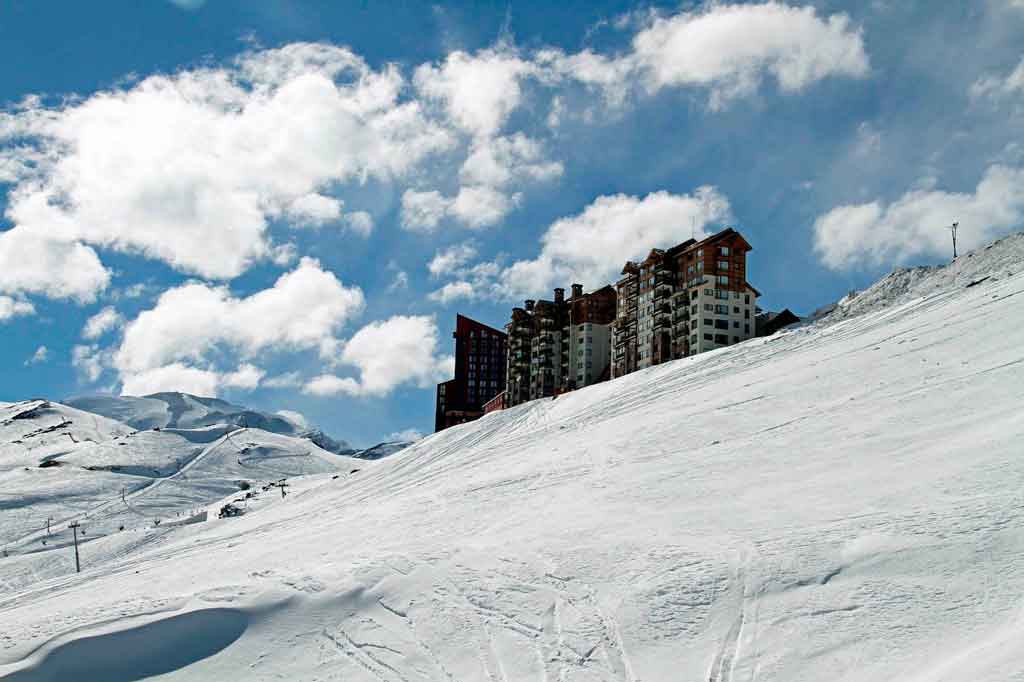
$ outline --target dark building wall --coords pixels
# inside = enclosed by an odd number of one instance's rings
[[[457,315],[456,328],[453,334],[455,341],[455,378],[438,385],[435,424],[436,431],[477,418],[483,413],[483,405],[504,389],[506,372],[506,344],[507,338],[505,333],[464,316]]]

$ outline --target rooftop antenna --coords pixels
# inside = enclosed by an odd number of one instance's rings
[[[953,245],[953,259],[955,260],[957,257],[957,231],[959,223],[957,222],[953,222],[949,229],[951,230],[952,239]]]

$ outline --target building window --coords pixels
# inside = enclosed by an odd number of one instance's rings
[[[748,335],[750,334],[750,326],[749,324],[745,324],[744,326],[745,334]]]
[[[724,334],[716,334],[714,338],[715,343],[724,345],[728,345],[729,341],[728,340],[728,335]]]
[[[733,339],[733,343],[738,343],[740,340],[741,339],[737,336],[734,336]]]
[[[703,320],[703,324],[706,326],[713,326],[713,321],[710,319],[706,318],[704,319]]]
[[[704,305],[704,310],[709,312],[714,311],[715,307],[713,304],[707,303],[705,304]]]
[[[718,275],[716,279],[718,285],[723,285],[728,286],[729,282],[729,277],[726,275]]]
[[[740,313],[740,309],[738,306],[734,306],[733,308],[733,312],[736,314],[738,314]]]
[[[691,336],[691,344],[697,344],[698,338],[699,337],[695,334]]]
[[[751,295],[747,294],[745,296],[745,302],[748,306],[750,303],[750,296]]]
[[[722,260],[718,261],[718,268],[722,270],[728,270],[729,268],[729,262],[727,261],[720,261]]]
[[[723,246],[719,247],[719,251],[720,255],[724,256],[728,256],[729,254],[729,247]]]
[[[737,321],[733,321],[733,328],[738,329],[740,325],[741,324]]]
[[[728,320],[716,320],[714,325],[716,329],[728,329],[729,325]]]
[[[705,341],[712,341],[713,339],[713,335],[709,333],[704,333],[703,337]]]
[[[728,314],[728,305],[716,305],[714,306],[716,314]]]
[[[750,315],[750,313],[749,309],[745,309],[744,312],[744,317],[745,319],[749,319]]]

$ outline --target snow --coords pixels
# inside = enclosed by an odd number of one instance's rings
[[[264,490],[242,517],[110,533],[82,545],[83,573],[70,573],[68,547],[14,554],[0,563],[0,680],[272,680],[419,681],[423,680],[846,681],[989,682],[1024,679],[1024,401],[1024,240],[1016,236],[870,298],[842,315],[502,412],[435,434],[377,463],[353,460],[340,471],[290,478],[288,496]],[[250,440],[271,463],[276,441],[241,433],[222,449],[192,458],[198,479],[222,481],[241,474],[240,453]],[[76,463],[118,461],[114,449],[93,447],[65,456]],[[173,508],[175,479],[165,479],[155,494]],[[67,476],[70,466],[33,470],[32,476]],[[34,458],[4,444],[0,460]],[[0,515],[2,537],[12,536],[7,510]],[[195,503],[183,494],[177,511],[194,511]],[[126,475],[96,470],[91,477]],[[26,482],[17,495],[35,494]]]

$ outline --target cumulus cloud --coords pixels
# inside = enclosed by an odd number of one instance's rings
[[[814,226],[816,251],[825,265],[836,270],[849,269],[860,266],[874,267],[905,262],[915,257],[948,255],[951,249],[948,226],[955,221],[960,222],[959,242],[964,250],[977,247],[1020,226],[1024,219],[1024,170],[995,164],[988,168],[973,192],[959,193],[928,188],[912,190],[888,205],[878,200],[866,203],[839,206],[818,217]]]
[[[87,300],[107,284],[108,276],[89,244],[160,259],[180,271],[215,279],[233,278],[273,252],[267,234],[268,220],[278,217],[314,225],[339,218],[341,202],[318,193],[324,185],[368,178],[399,178],[429,154],[451,147],[452,134],[423,115],[419,102],[399,99],[404,80],[395,66],[374,70],[347,49],[323,44],[297,43],[278,49],[247,53],[228,66],[151,76],[131,85],[71,100],[49,110],[36,101],[24,110],[6,115],[0,127],[3,167],[20,169],[5,212],[15,227],[0,235],[0,288]],[[27,146],[37,151],[33,163],[11,164],[21,159]],[[366,233],[368,224],[364,216],[354,218],[353,229]],[[22,255],[27,244],[45,258],[27,259]],[[21,259],[20,268],[5,267]]]
[[[491,187],[503,187],[515,181],[545,181],[558,178],[564,171],[563,165],[559,162],[548,160],[540,143],[519,132],[511,136],[495,138],[477,142],[471,150],[460,171],[460,180],[469,185],[483,185]]]
[[[439,303],[445,305],[458,300],[472,300],[478,297],[479,293],[470,282],[462,280],[458,281],[450,282],[438,289],[428,294],[428,299]]]
[[[450,274],[467,263],[477,255],[477,250],[474,244],[470,242],[465,242],[450,247],[442,251],[438,251],[427,266],[432,277],[438,277]]]
[[[775,2],[757,5],[711,5],[703,11],[656,19],[652,25],[637,34],[633,40],[634,58],[642,70],[650,88],[692,85],[708,87],[711,92],[710,103],[714,109],[735,98],[753,92],[767,73],[776,79],[783,91],[796,92],[828,76],[864,77],[870,68],[860,31],[852,27],[848,15],[836,14],[823,20],[811,6],[797,8]]]
[[[48,348],[44,345],[40,345],[29,359],[26,360],[24,364],[27,366],[39,364],[46,362],[49,358],[50,354]]]
[[[83,303],[95,300],[96,294],[106,288],[111,276],[93,249],[80,243],[62,241],[52,238],[45,233],[24,227],[15,227],[0,234],[0,292],[20,294],[41,294],[52,298],[76,300]]]
[[[287,216],[298,226],[318,227],[339,220],[342,213],[343,202],[335,198],[315,193],[309,193],[295,199],[288,204],[285,210]]]
[[[372,232],[374,228],[374,220],[370,213],[363,211],[357,211],[346,214],[345,221],[349,231],[364,238],[369,236]]]
[[[17,316],[25,316],[34,315],[36,311],[34,306],[30,303],[26,301],[20,300],[7,296],[0,295],[0,324]]]
[[[243,298],[233,297],[227,288],[192,282],[163,292],[153,309],[145,311],[127,325],[114,361],[127,386],[151,385],[153,381],[165,382],[174,376],[196,382],[201,375],[178,368],[157,374],[156,369],[186,362],[202,364],[217,351],[230,351],[248,358],[264,350],[318,350],[324,353],[332,353],[339,343],[336,334],[347,321],[364,309],[364,296],[359,288],[345,286],[331,273],[322,269],[317,261],[305,257],[296,269],[281,276],[272,287]],[[214,385],[210,375],[202,375],[208,391],[215,385],[240,386],[254,385],[252,371],[244,366],[240,372],[219,379]]]
[[[454,360],[450,355],[438,355],[439,337],[436,321],[430,316],[396,316],[386,320],[370,323],[361,329],[346,342],[339,363],[357,368],[359,374],[358,378],[324,374],[311,379],[303,389],[306,393],[319,396],[345,394],[359,396],[385,396],[399,386],[409,384],[419,387],[428,387],[453,371]]]
[[[124,325],[124,318],[111,306],[107,306],[88,319],[82,331],[82,338],[93,340],[102,336],[109,331],[119,328]]]
[[[296,388],[302,386],[303,382],[300,372],[288,372],[283,374],[278,375],[268,378],[261,383],[262,387],[273,388]]]
[[[727,221],[731,216],[730,202],[713,187],[701,187],[692,194],[680,195],[662,191],[639,197],[622,194],[599,197],[579,214],[560,219],[550,226],[541,239],[541,252],[535,259],[517,261],[497,273],[496,292],[505,299],[548,293],[555,286],[564,286],[568,282],[578,282],[589,288],[601,286],[617,278],[625,259],[641,259],[653,248],[671,246],[689,237],[692,228],[697,238],[704,236],[707,225]]]
[[[220,383],[220,375],[215,371],[193,367],[180,363],[173,363],[162,367],[158,367],[132,374],[124,379],[121,394],[128,396],[143,396],[161,392],[171,392],[178,391],[205,397],[216,397]]]
[[[415,86],[422,96],[441,103],[453,121],[463,130],[477,137],[489,137],[498,133],[513,110],[519,106],[522,96],[521,80],[537,71],[536,65],[529,60],[521,58],[515,50],[507,46],[501,46],[471,55],[460,50],[450,54],[438,65],[424,64],[416,69],[414,79]]]
[[[102,349],[96,344],[82,345],[75,345],[72,350],[72,366],[76,368],[87,381],[91,383],[96,382],[107,368],[111,365],[112,351]]]
[[[484,185],[463,186],[454,197],[445,197],[436,191],[424,191],[407,190],[402,197],[402,226],[410,231],[431,232],[437,228],[443,218],[449,217],[474,230],[495,225],[521,202],[522,193],[508,194],[498,189]]]

